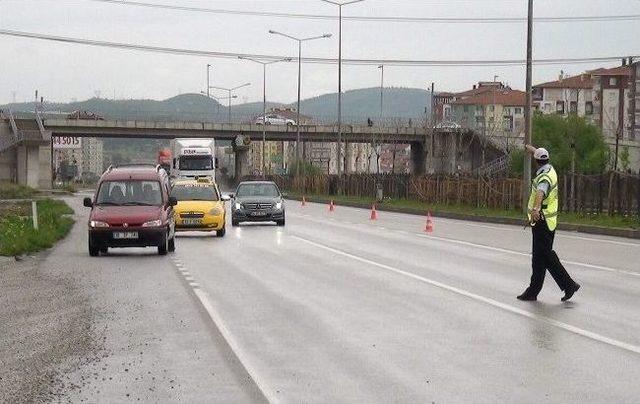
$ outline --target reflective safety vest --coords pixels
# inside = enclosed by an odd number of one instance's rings
[[[542,216],[546,221],[548,228],[552,231],[556,229],[557,225],[557,220],[559,200],[558,191],[558,180],[556,171],[551,165],[550,168],[542,172],[533,179],[528,204],[528,212],[529,221],[531,221],[531,211],[534,205],[538,186],[541,182],[546,182],[549,184],[549,188],[545,198],[543,199],[541,209]]]

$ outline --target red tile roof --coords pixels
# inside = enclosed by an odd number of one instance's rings
[[[584,73],[579,75],[567,77],[560,80],[553,81],[534,85],[533,88],[558,88],[581,89],[588,89],[593,88],[593,80],[591,74],[587,73]]]
[[[473,96],[483,93],[487,91],[491,91],[494,87],[486,86],[480,86],[469,90],[457,93],[453,93],[457,98]]]
[[[632,72],[630,66],[620,66],[616,67],[607,69],[597,69],[599,70],[595,72],[592,74],[599,76],[631,76]]]
[[[454,105],[489,105],[493,104],[511,106],[524,106],[526,103],[526,93],[522,91],[505,88],[485,91],[487,89],[481,93],[451,102]]]

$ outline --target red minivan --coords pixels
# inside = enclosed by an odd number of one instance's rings
[[[89,198],[84,198],[84,206],[91,208],[88,225],[88,249],[91,256],[107,253],[109,247],[157,247],[159,255],[175,250],[175,223],[173,206],[177,205],[177,200],[170,196],[170,184],[168,175],[162,167],[151,165],[120,165],[109,167],[101,177],[93,200]]]

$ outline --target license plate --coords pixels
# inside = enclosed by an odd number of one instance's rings
[[[113,238],[116,239],[138,239],[138,232],[114,232],[113,234]]]
[[[251,216],[260,217],[265,216],[268,214],[264,211],[254,211],[256,212],[251,212]]]
[[[182,219],[182,224],[188,226],[200,225],[202,224],[202,220],[200,219]]]

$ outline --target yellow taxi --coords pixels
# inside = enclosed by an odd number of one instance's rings
[[[171,195],[177,199],[177,204],[174,208],[175,214],[175,226],[177,231],[215,231],[218,237],[223,237],[225,234],[225,227],[226,215],[224,201],[229,198],[221,195],[216,184],[207,178],[199,179],[178,179],[173,183]]]

